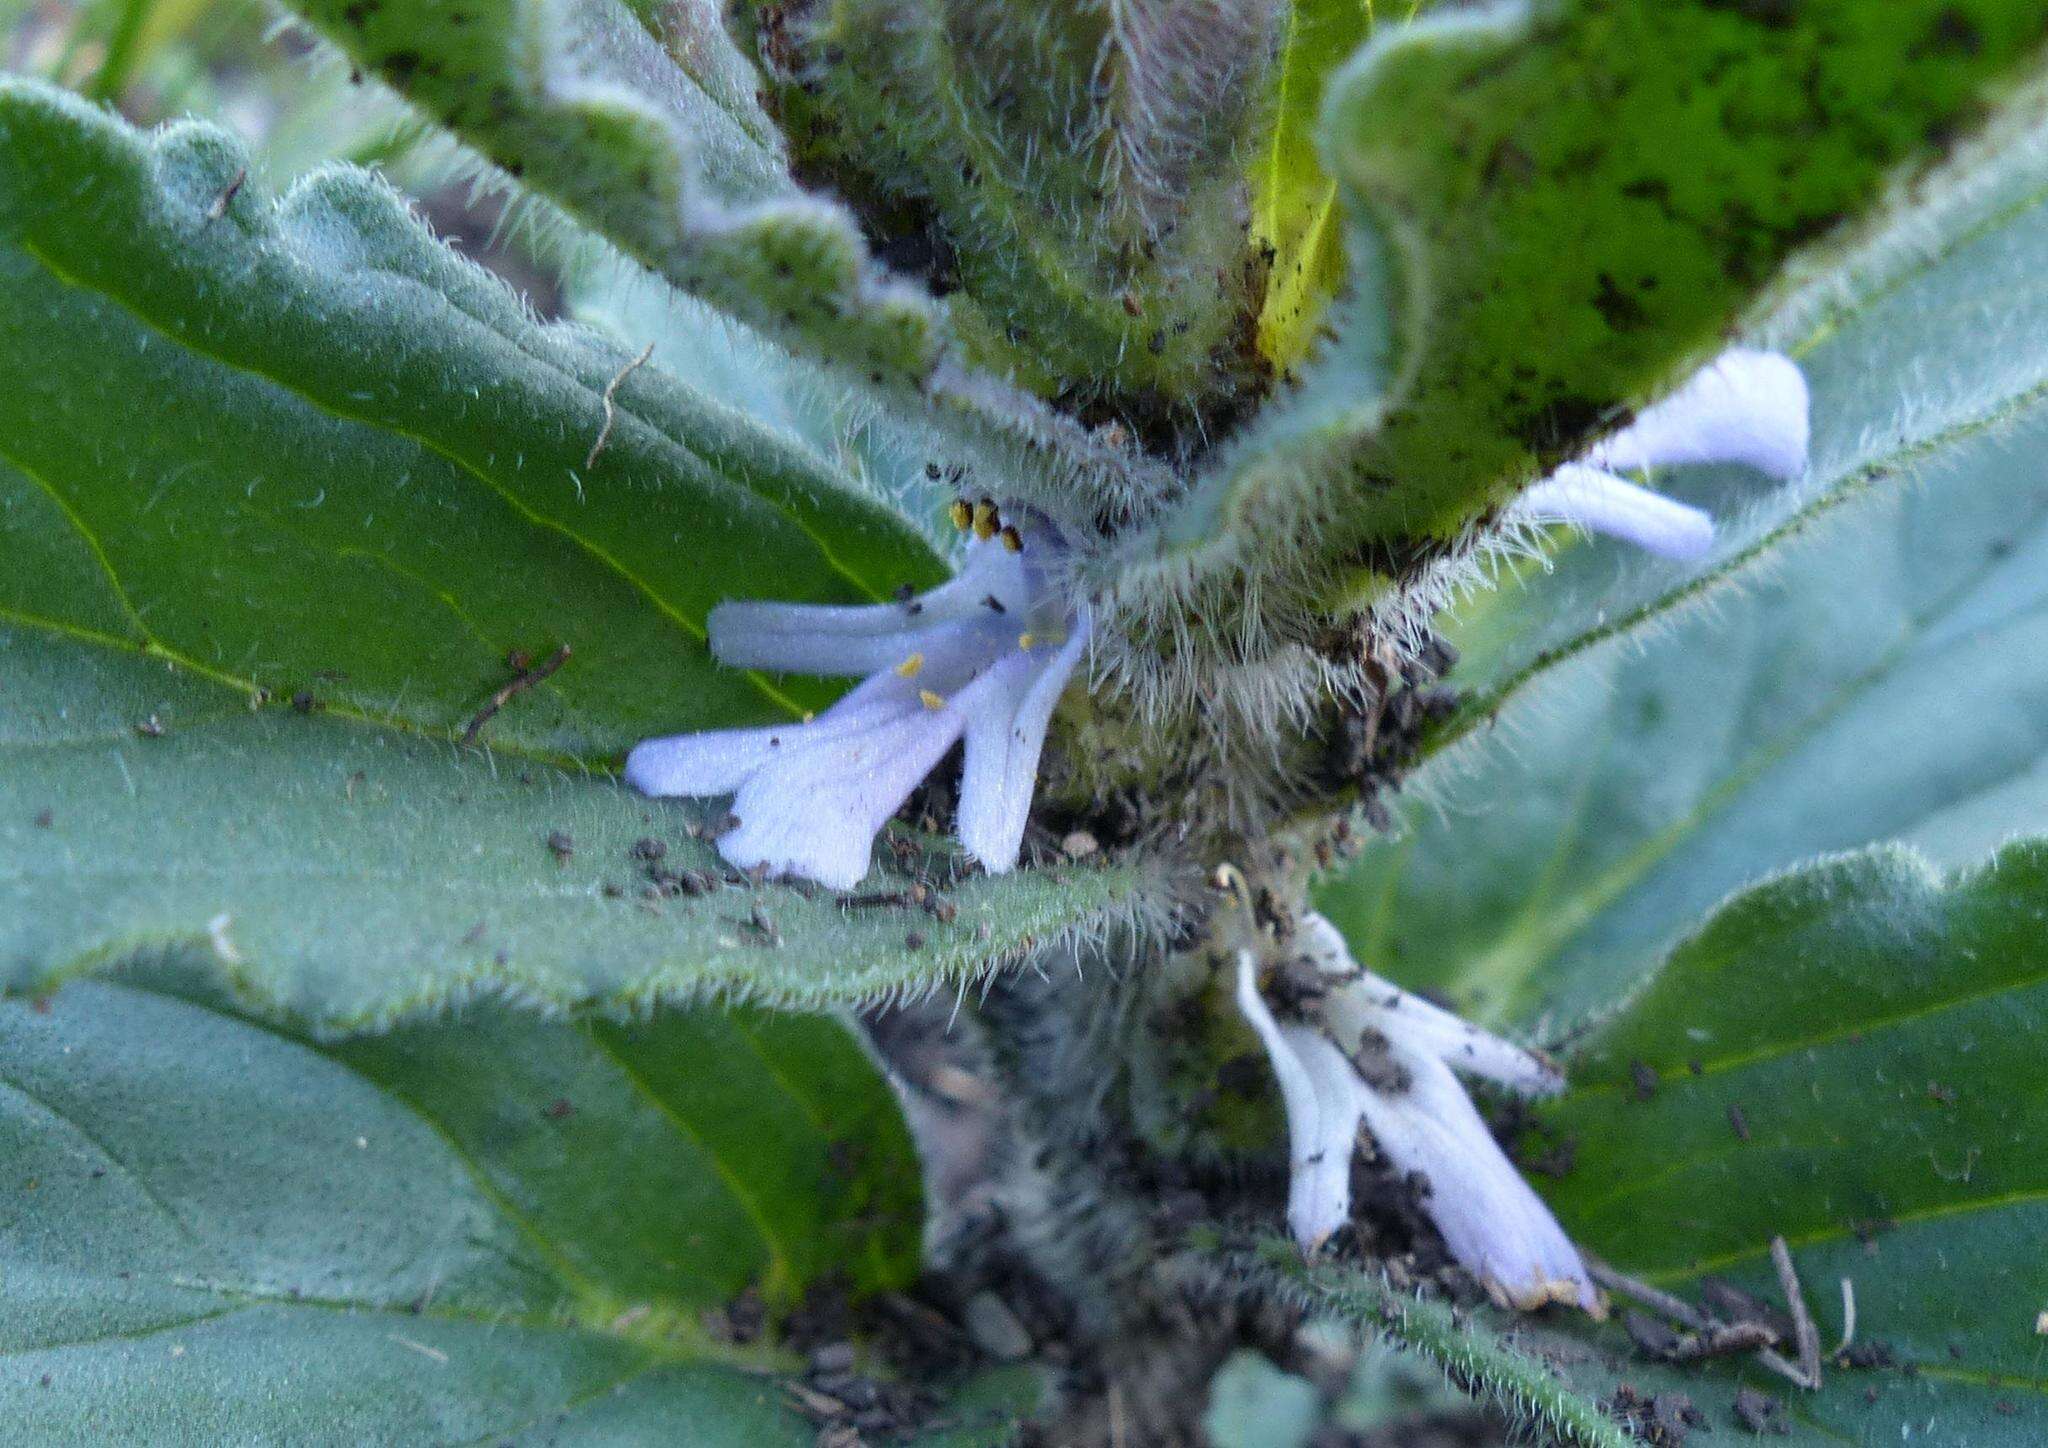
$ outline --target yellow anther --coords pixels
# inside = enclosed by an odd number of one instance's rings
[[[924,663],[924,656],[920,651],[912,654],[895,667],[895,673],[899,676],[906,679],[915,677],[920,671]]]
[[[973,509],[972,526],[977,538],[983,542],[994,536],[1000,526],[1000,517],[995,504],[991,500],[983,499]]]
[[[815,717],[815,711],[806,710],[803,715],[801,722],[807,724],[813,721]]]
[[[1006,525],[1001,528],[999,535],[1006,550],[1014,553],[1021,551],[1023,545],[1020,533],[1014,526]]]
[[[942,696],[930,690],[921,690],[919,697],[925,708],[932,711],[941,710],[945,705],[946,701]]]
[[[948,515],[953,525],[964,532],[974,524],[974,508],[964,499],[957,499],[950,505]]]
[[[1029,651],[1037,641],[1036,636],[1031,632],[1027,631],[1020,634],[1018,640],[1018,645],[1021,650]]]

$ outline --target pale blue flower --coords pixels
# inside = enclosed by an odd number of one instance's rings
[[[1780,354],[1733,348],[1694,376],[1685,386],[1640,414],[1634,423],[1524,491],[1509,508],[1510,519],[1534,523],[1565,523],[1622,539],[1662,556],[1688,560],[1703,555],[1713,543],[1714,525],[1710,514],[1619,477],[1617,473],[1696,463],[1739,463],[1786,482],[1806,471],[1809,434],[1809,394],[1803,376],[1795,363]]]
[[[870,676],[817,718],[803,723],[682,735],[643,742],[627,757],[626,781],[651,796],[732,795],[738,824],[717,840],[722,855],[736,866],[805,877],[838,889],[852,888],[867,872],[873,839],[956,741],[966,741],[956,830],[963,846],[991,872],[1008,871],[1018,859],[1048,722],[1089,638],[1088,613],[1067,608],[1049,574],[1061,546],[1051,525],[1041,522],[970,541],[962,569],[952,581],[905,602],[848,608],[734,601],[711,611],[708,628],[713,655],[736,667],[818,674]]]
[[[1305,1019],[1282,1024],[1259,995],[1253,952],[1239,954],[1237,1005],[1267,1050],[1280,1090],[1290,1136],[1289,1228],[1305,1252],[1314,1252],[1351,1217],[1351,1168],[1363,1126],[1374,1148],[1404,1175],[1419,1175],[1428,1185],[1422,1205],[1452,1254],[1501,1304],[1528,1309],[1559,1301],[1602,1315],[1605,1305],[1574,1245],[1502,1151],[1453,1071],[1485,1078],[1524,1095],[1550,1094],[1563,1085],[1551,1064],[1360,968],[1330,921],[1311,913],[1296,936],[1296,948],[1324,976],[1326,991],[1304,1005]],[[1368,1053],[1373,1069],[1362,1075],[1358,1062]]]

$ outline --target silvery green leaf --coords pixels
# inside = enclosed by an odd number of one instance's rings
[[[505,170],[680,286],[780,335],[802,342],[861,372],[920,379],[939,355],[938,314],[929,297],[881,277],[849,212],[795,188],[780,135],[755,98],[757,76],[726,34],[717,6],[704,0],[661,6],[618,0],[489,0],[458,6],[386,0],[374,5],[309,0],[295,8],[348,53]]]
[[[917,1169],[890,1089],[835,1022],[739,1012],[674,1012],[638,1025],[548,1023],[496,1009],[328,1047],[239,1018],[208,999],[88,983],[42,1004],[0,1004],[0,1135],[11,1176],[0,1246],[5,1298],[0,1399],[12,1437],[43,1444],[610,1443],[664,1438],[689,1422],[733,1445],[808,1445],[817,1431],[789,1407],[780,1377],[800,1364],[776,1339],[779,1319],[828,1274],[860,1293],[900,1285],[916,1270],[920,1225]],[[990,1382],[948,1409],[954,1442],[999,1442],[1033,1396],[1028,1382]]]
[[[797,15],[776,4],[745,7],[803,172],[833,176],[904,258],[948,290],[951,320],[970,357],[990,370],[1097,416],[1195,435],[1212,412],[1240,410],[1263,370],[1232,335],[1255,302],[1263,271],[1246,239],[1241,155],[1260,121],[1275,9],[1259,0],[1133,5],[1045,0],[833,0]]]
[[[0,572],[0,985],[23,991],[162,951],[233,986],[251,1006],[332,1031],[377,1025],[491,988],[558,1009],[749,993],[809,1005],[930,987],[1072,924],[1128,887],[1117,873],[1074,872],[1076,914],[1047,876],[963,881],[947,921],[911,907],[852,914],[784,887],[676,895],[683,871],[725,880],[695,816],[632,796],[602,772],[636,739],[672,730],[791,719],[832,697],[824,686],[717,667],[702,646],[707,610],[730,595],[865,601],[942,572],[920,533],[809,447],[698,393],[586,329],[536,325],[506,288],[435,243],[384,185],[357,171],[326,171],[276,203],[245,178],[242,155],[219,131],[185,125],[149,140],[70,97],[17,82],[0,89],[0,519],[10,565]],[[902,867],[943,883],[955,871],[917,847]],[[631,856],[643,837],[669,850],[661,863]]]
[[[2004,150],[2004,168],[1878,243],[1845,278],[1819,277],[1767,333],[1798,356],[1814,387],[1814,472],[1796,491],[1759,496],[1754,482],[1730,474],[1678,473],[1665,483],[1734,519],[1727,554],[1696,579],[1639,568],[1597,542],[1570,547],[1552,578],[1533,576],[1479,606],[1461,673],[1483,688],[1447,745],[1411,779],[1403,840],[1375,848],[1322,896],[1364,957],[1404,981],[1438,986],[1493,1020],[1526,1020],[1547,1007],[1568,1020],[1599,1008],[1643,978],[1673,941],[1729,891],[1816,853],[1901,838],[1945,865],[1968,863],[2011,834],[2048,826],[2039,604],[2048,548],[2048,502],[2032,460],[2048,442],[2048,356],[2036,273],[2048,246],[2041,143],[2033,138]]]
[[[733,1442],[806,1444],[814,1431],[785,1405],[772,1373],[792,1365],[771,1339],[724,1341],[708,1323],[750,1289],[778,1316],[829,1269],[872,1289],[906,1280],[918,1254],[918,1180],[890,1091],[836,1023],[744,1014],[673,1014],[646,1026],[566,1026],[496,1011],[331,1048],[249,1023],[201,1000],[116,985],[79,985],[39,1007],[0,1005],[0,1129],[12,1178],[0,1253],[6,1371],[0,1385],[10,1432],[33,1442],[464,1442],[554,1430],[557,1442],[594,1442],[690,1417],[721,1423]]]

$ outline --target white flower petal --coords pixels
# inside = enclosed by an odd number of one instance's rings
[[[837,889],[850,889],[867,874],[872,844],[880,829],[959,736],[965,716],[957,707],[932,710],[919,707],[897,713],[868,715],[866,726],[831,736],[800,739],[786,756],[753,773],[740,788],[731,808],[741,823],[718,840],[719,853],[740,868],[764,866],[772,872],[798,874]]]
[[[711,651],[722,662],[735,667],[827,675],[856,675],[894,668],[952,623],[1027,615],[1032,601],[1031,575],[1021,557],[994,543],[971,544],[960,575],[907,602],[859,606],[834,606],[745,601],[722,603],[711,611],[707,626]],[[988,605],[993,596],[1001,609]]]
[[[1551,1302],[1573,1303],[1598,1316],[1605,1307],[1579,1255],[1555,1219],[1503,1153],[1448,1067],[1424,1051],[1404,1048],[1398,1040],[1393,1043],[1394,1060],[1410,1074],[1407,1091],[1384,1092],[1361,1086],[1360,1096],[1367,1127],[1388,1159],[1402,1171],[1421,1173],[1430,1186],[1423,1205],[1454,1256],[1502,1303],[1529,1310]]]
[[[956,830],[961,843],[991,873],[1002,873],[1015,866],[1036,782],[1038,764],[1051,715],[1087,643],[1089,624],[1085,613],[1063,645],[1041,644],[1028,653],[1019,647],[994,667],[1005,672],[1000,695],[972,711],[966,727],[964,764]]]
[[[708,731],[644,741],[628,754],[624,775],[626,783],[646,794],[661,797],[711,796],[737,791],[753,773],[805,748],[872,726],[878,719],[922,708],[917,684],[887,670],[855,687],[813,721],[744,729]],[[935,672],[955,672],[960,666],[961,642],[947,637],[933,647],[940,662]]]
[[[1298,1198],[1296,1189],[1312,1175],[1316,1162],[1312,1161],[1322,1122],[1322,1105],[1316,1082],[1259,993],[1256,980],[1256,962],[1251,950],[1239,951],[1236,998],[1240,1011],[1266,1048],[1279,1087],[1288,1128],[1290,1155],[1290,1226],[1305,1250],[1311,1250],[1329,1235],[1342,1218],[1326,1226],[1329,1205]],[[1348,1175],[1344,1211],[1348,1213]]]
[[[803,726],[793,724],[785,729],[774,728],[715,731],[651,739],[634,747],[627,756],[624,772],[625,783],[644,794],[660,797],[710,796],[734,791],[779,748],[784,736],[794,736]]]
[[[1333,1038],[1343,1047],[1353,1047],[1368,1028],[1438,1057],[1460,1072],[1482,1077],[1524,1094],[1549,1094],[1563,1088],[1563,1077],[1546,1060],[1360,967],[1341,932],[1321,912],[1309,911],[1302,916],[1294,940],[1297,949],[1331,984],[1321,1012]]]
[[[1565,523],[1623,539],[1660,556],[1686,560],[1700,556],[1711,547],[1714,531],[1712,517],[1703,511],[1584,464],[1568,463],[1520,494],[1511,508],[1512,515],[1530,522]]]
[[[1363,1111],[1362,1084],[1344,1053],[1312,1026],[1284,1026],[1280,1032],[1302,1064],[1316,1093],[1317,1119],[1309,1142],[1295,1144],[1288,1205],[1289,1227],[1305,1252],[1313,1253],[1351,1217],[1351,1168],[1358,1149],[1358,1131]]]
[[[1321,912],[1310,910],[1301,917],[1293,944],[1317,971],[1330,979],[1344,979],[1359,975],[1361,969],[1341,931]]]
[[[984,539],[967,545],[960,574],[943,586],[901,603],[852,607],[733,602],[713,610],[708,629],[712,652],[727,664],[821,674],[868,675],[818,719],[805,724],[721,731],[646,741],[628,756],[627,782],[651,794],[710,795],[732,792],[739,825],[719,841],[725,858],[850,888],[866,873],[874,836],[957,738],[971,727],[976,738],[963,797],[963,839],[994,871],[1014,865],[1050,713],[1081,649],[1052,570],[1064,552],[1056,528],[1022,512],[1023,549]],[[1067,646],[1020,648],[1020,634],[1056,640]]]
[[[1673,394],[1642,412],[1633,424],[1593,449],[1587,460],[1602,468],[1629,471],[1681,464],[1726,462],[1746,464],[1783,481],[1798,477],[1806,469],[1809,438],[1809,392],[1802,372],[1790,359],[1779,354],[1735,348],[1709,364]]]
[[[709,622],[711,649],[718,661],[734,667],[829,676],[863,675],[894,668],[925,649],[933,630],[906,616],[902,605],[879,606],[876,612],[888,614],[895,628],[834,633],[815,615],[842,611],[798,605],[730,603],[713,608]]]
[[[1338,1042],[1349,1047],[1368,1029],[1433,1056],[1461,1073],[1481,1077],[1525,1095],[1552,1095],[1565,1085],[1561,1074],[1541,1057],[1371,973],[1362,971],[1356,979],[1332,986],[1323,1003],[1323,1015]]]

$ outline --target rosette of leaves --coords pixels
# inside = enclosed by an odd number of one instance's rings
[[[918,1163],[884,1076],[832,1011],[990,982],[985,1069],[1103,1235],[1017,1240],[1085,1360],[1162,1301],[1146,1270],[1254,1346],[1273,1303],[1361,1316],[1533,1431],[1603,1443],[1644,1427],[1621,1393],[1684,1395],[1720,1423],[1765,1391],[1795,1433],[1873,1443],[1929,1421],[1974,1444],[2038,1438],[2036,1160],[2040,869],[2036,660],[2039,344],[2041,14],[2030,4],[1571,0],[1478,10],[1324,2],[700,4],[615,0],[304,0],[295,10],[383,110],[445,132],[562,257],[574,318],[550,321],[432,235],[386,179],[344,163],[284,183],[215,123],[142,128],[42,82],[0,87],[0,979],[0,1115],[19,1177],[0,1232],[10,1418],[51,1441],[471,1440],[655,1441],[685,1422],[739,1443],[807,1440],[806,1300],[901,1290],[919,1264]],[[1058,1153],[1126,1131],[1076,1025],[1205,927],[1216,865],[1264,860],[1290,914],[1332,821],[1414,765],[1413,811],[1316,897],[1372,967],[1565,1052],[1576,1084],[1524,1139],[1530,1159],[1578,1143],[1550,1196],[1566,1225],[1621,1272],[1692,1300],[1711,1276],[1769,1293],[1768,1243],[1788,1241],[1829,1346],[1858,1324],[1818,1393],[1764,1380],[1750,1358],[1677,1363],[1623,1339],[1405,1300],[1358,1263],[1206,1270],[1253,1200],[1218,1187],[1189,1214],[1118,1215],[1185,1168]],[[717,811],[655,810],[612,777],[628,746],[656,732],[800,720],[835,697],[816,681],[719,668],[705,647],[710,609],[729,598],[875,603],[946,576],[945,505],[964,495],[1039,511],[1072,545],[1063,585],[1094,610],[1094,664],[1057,716],[1030,869],[978,874],[912,809],[855,903],[723,867]],[[1717,551],[1691,567],[1630,563],[1573,539],[1450,622],[1438,612],[1500,552],[1502,507],[1740,334],[1797,356],[1816,390],[1814,468],[1787,489],[1707,471],[1673,481],[1724,520]],[[889,1432],[1000,1442],[1038,1401],[1035,1377],[984,1370],[931,1377]],[[1335,772],[1329,744],[1443,658],[1440,627],[1464,649],[1457,712]],[[185,20],[133,4],[105,17],[99,96],[173,95]],[[1078,1434],[1133,1430],[1084,1371],[1049,1409]],[[1061,1001],[998,970],[1103,959]],[[1141,1434],[1199,1418],[1197,1392],[1138,1395]],[[1226,1355],[1190,1329],[1171,1382],[1196,1384]],[[892,1379],[887,1341],[851,1346],[862,1382]],[[1102,1240],[1130,1246],[1118,1273],[1091,1271]]]

